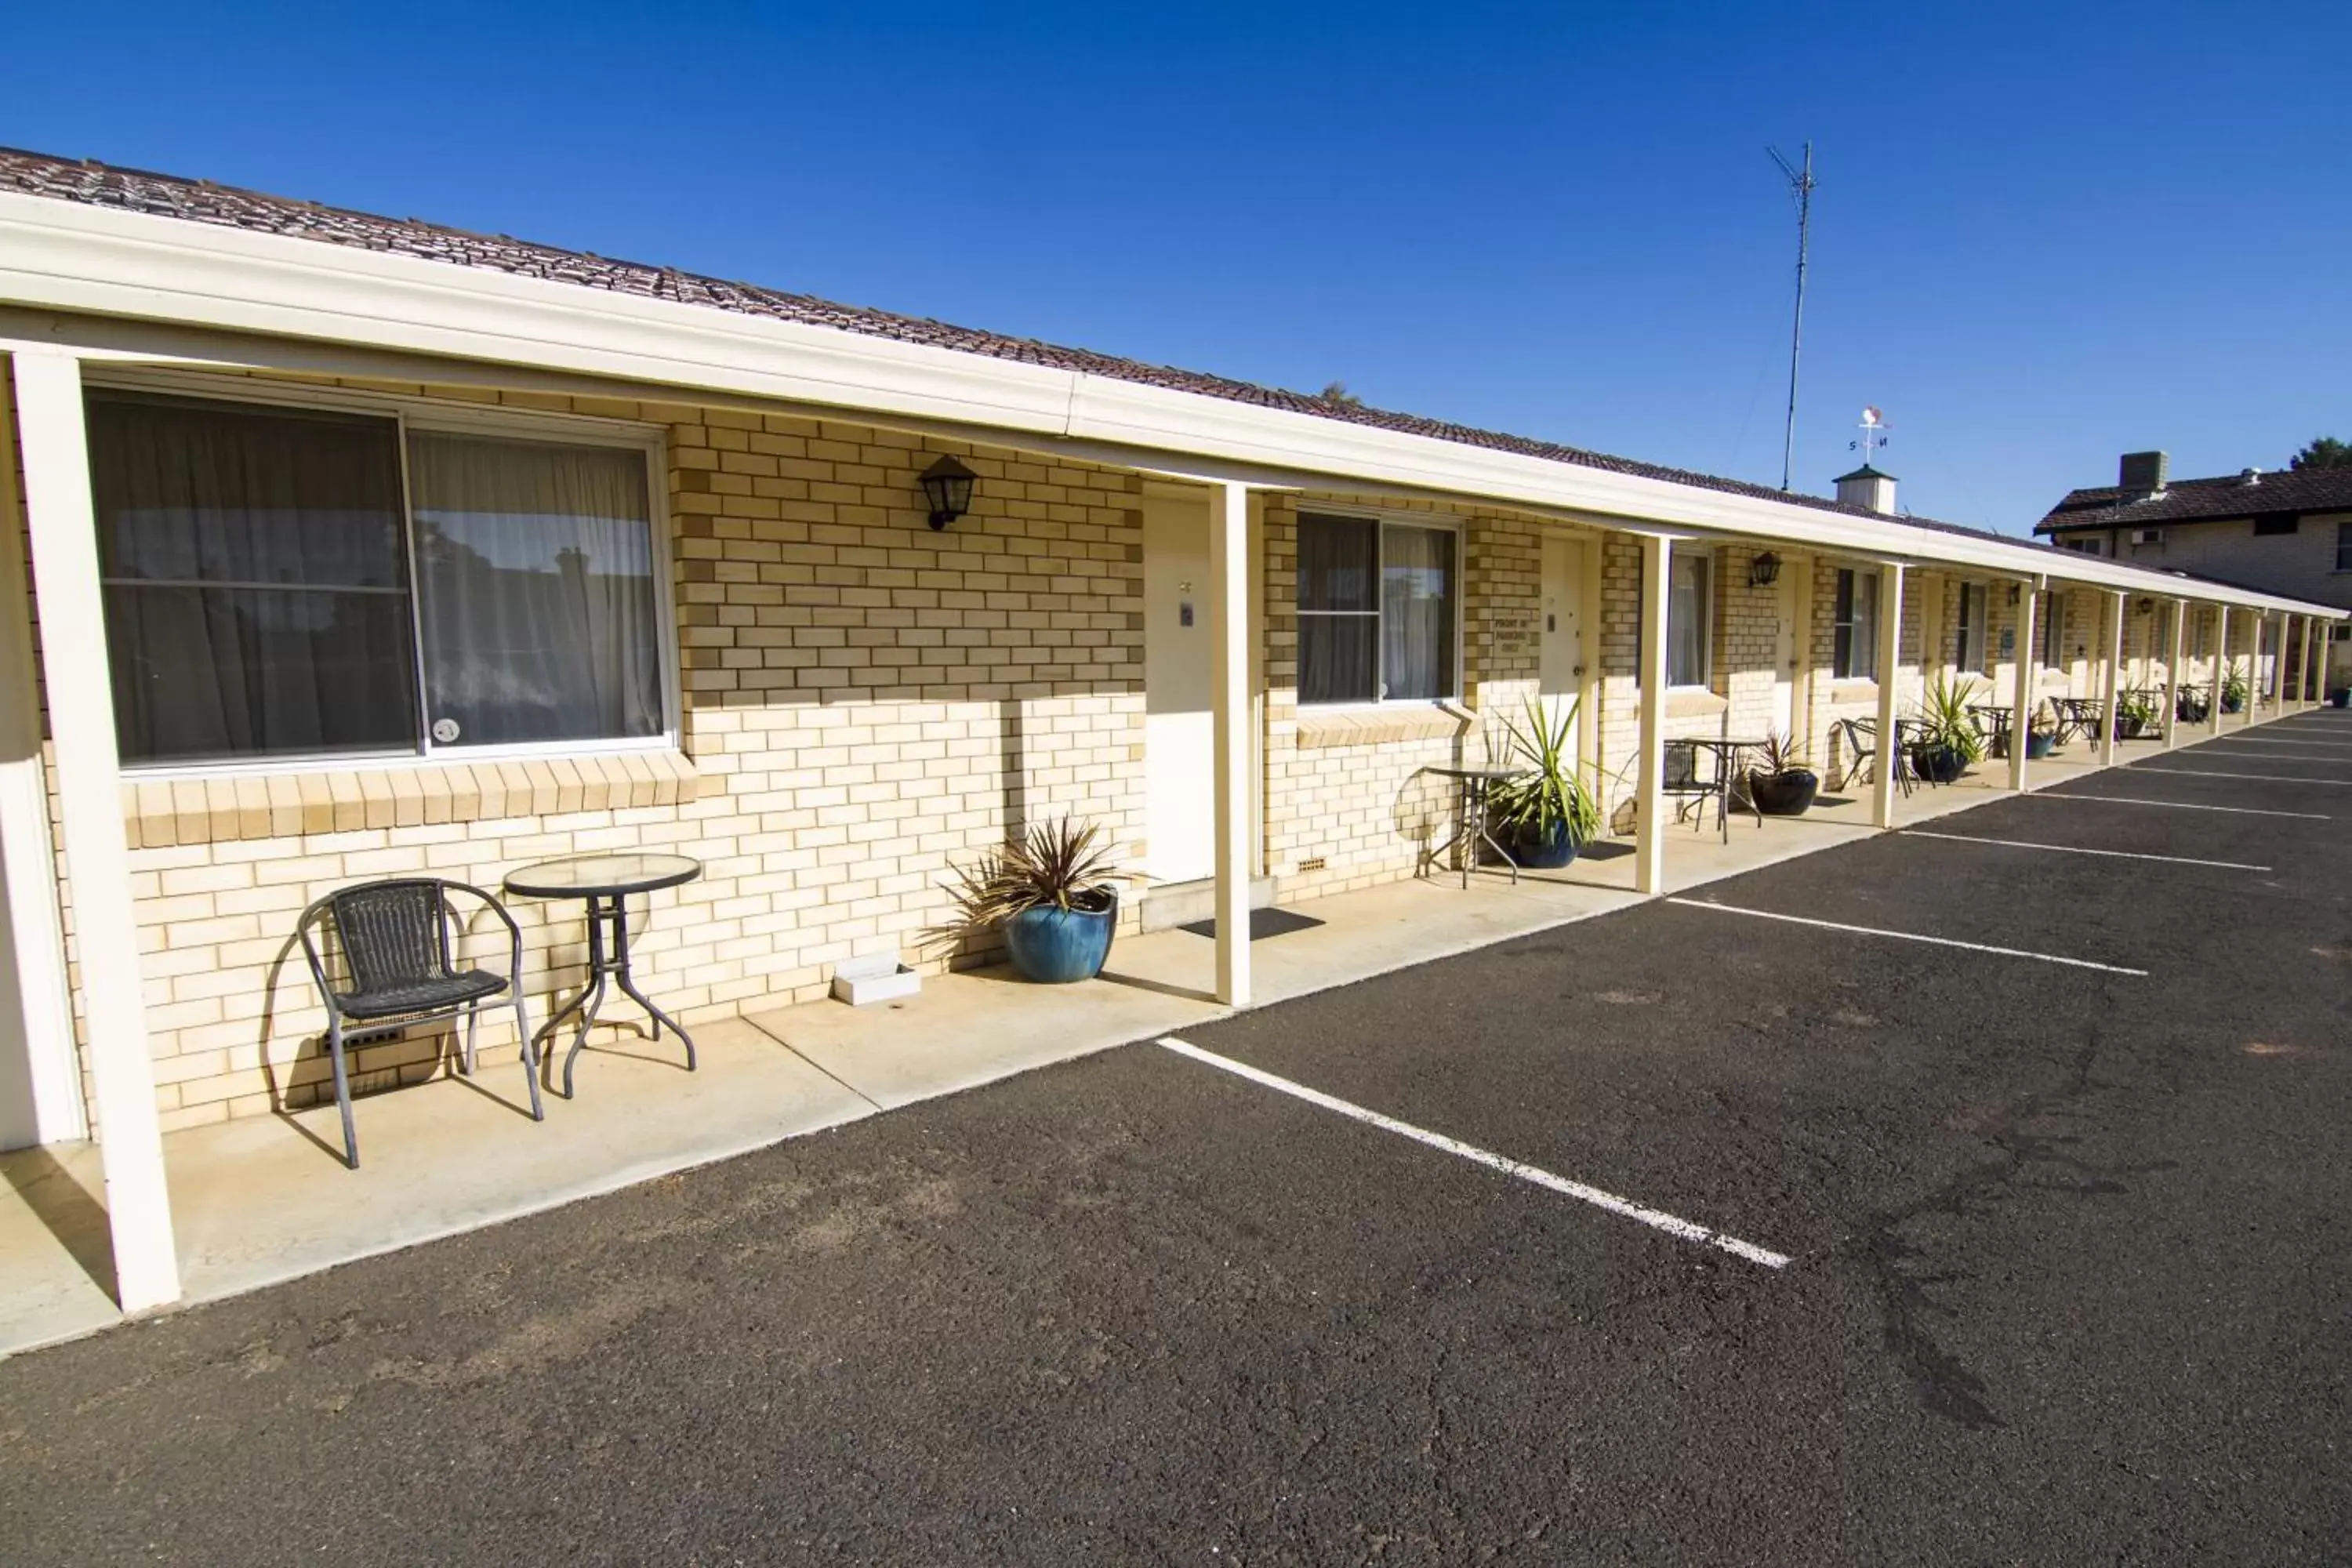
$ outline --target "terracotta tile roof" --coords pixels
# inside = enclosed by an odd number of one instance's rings
[[[911,342],[1206,395],[1612,472],[1936,531],[2037,548],[2018,536],[1910,516],[1895,519],[1823,498],[1594,452],[1559,444],[1118,357],[635,262],[459,230],[415,219],[395,219],[179,177],[0,147],[0,190],[386,252]]]
[[[2352,511],[2352,468],[2309,468],[2264,473],[2252,484],[2242,474],[2170,481],[2158,495],[2133,497],[2116,486],[2080,489],[2071,491],[2036,527],[2037,533],[2051,533],[2062,529],[2125,527],[2307,512]]]

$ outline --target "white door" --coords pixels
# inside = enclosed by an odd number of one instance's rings
[[[1541,620],[1538,627],[1540,694],[1551,722],[1556,724],[1582,689],[1586,660],[1581,616],[1583,546],[1581,541],[1549,534],[1542,541],[1541,584]],[[1567,752],[1571,758],[1577,754],[1575,731],[1571,728]]]
[[[1209,574],[1209,510],[1205,497],[1147,496],[1143,510],[1146,732],[1145,741],[1147,875],[1162,883],[1199,880],[1213,875],[1214,811]]]
[[[1784,570],[1778,580],[1775,600],[1776,629],[1775,633],[1771,724],[1778,731],[1793,736],[1795,730],[1795,686],[1797,605],[1794,575]]]

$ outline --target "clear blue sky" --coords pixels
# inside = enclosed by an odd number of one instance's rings
[[[1796,482],[1821,491],[1846,467],[1860,406],[1886,408],[1904,502],[1922,514],[2021,531],[2071,485],[2110,482],[2118,451],[2166,447],[2178,475],[2276,466],[2312,435],[2352,431],[2352,8],[2342,5],[1679,5],[1139,7],[606,6],[581,0],[557,8],[26,5],[9,20],[0,142],[577,247],[1312,391],[1337,378],[1372,403],[1777,484],[1794,235],[1791,204],[1763,147],[1815,141],[1819,179]]]

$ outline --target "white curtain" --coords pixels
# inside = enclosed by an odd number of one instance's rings
[[[410,484],[415,530],[429,731],[438,742],[463,745],[645,737],[661,732],[662,709],[656,591],[645,457],[635,449],[513,441],[418,432],[410,440]]]
[[[1669,591],[1668,636],[1668,686],[1706,686],[1711,674],[1706,667],[1709,560],[1704,556],[1678,554],[1672,556]]]
[[[1390,700],[1436,700],[1456,696],[1454,666],[1454,559],[1455,535],[1450,531],[1391,525],[1384,530],[1381,618],[1383,696]]]

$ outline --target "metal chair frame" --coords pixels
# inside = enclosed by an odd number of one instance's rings
[[[1843,790],[1863,775],[1866,767],[1876,766],[1880,749],[1875,719],[1843,718],[1832,721],[1832,728],[1843,738],[1850,759],[1842,777],[1832,787]],[[1914,779],[1899,738],[1904,721],[1898,720],[1896,742],[1895,746],[1895,779],[1906,796],[1912,793]]]
[[[298,935],[328,1016],[327,1040],[348,1168],[360,1165],[344,1039],[349,1032],[370,1032],[462,1016],[467,1019],[460,1070],[470,1077],[475,1066],[479,1006],[502,994],[514,1009],[534,1121],[543,1121],[537,1046],[529,1024],[522,983],[523,942],[519,924],[496,896],[471,885],[430,878],[400,878],[351,885],[311,903],[299,919]],[[504,982],[488,970],[454,970],[450,926],[456,915],[449,896],[462,893],[480,901],[508,930],[511,961]],[[354,944],[352,916],[365,895],[382,895],[413,889],[418,912],[430,921],[430,929],[411,929],[398,934],[424,945],[403,953],[378,950],[382,938],[362,937]],[[468,973],[496,982],[494,987],[461,1000],[380,1012],[367,1006],[371,999],[386,1000],[403,986],[428,987],[463,979]],[[339,993],[330,978],[313,931],[331,921],[353,986]]]

